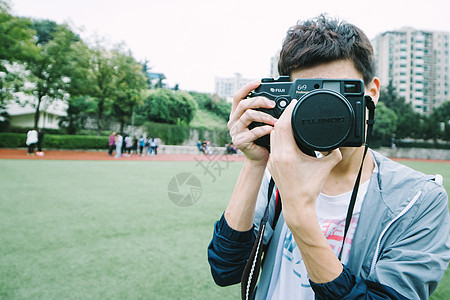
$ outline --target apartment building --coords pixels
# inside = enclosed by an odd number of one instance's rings
[[[235,73],[235,77],[216,77],[215,80],[215,92],[218,96],[222,98],[226,98],[227,100],[232,101],[229,99],[232,99],[235,93],[242,87],[249,82],[253,81],[255,79],[250,79],[242,77],[243,76],[239,73]]]
[[[406,27],[399,30],[385,32],[378,35],[372,41],[375,51],[377,67],[377,74],[380,78],[382,87],[388,86],[390,81],[395,88],[398,95],[405,98],[406,102],[411,104],[415,111],[424,114],[429,114],[447,100],[450,100],[449,93],[449,33],[432,31],[416,30],[410,27]]]
[[[410,27],[406,27],[399,30],[385,32],[378,35],[371,41],[375,50],[377,74],[381,81],[381,87],[387,87],[390,81],[396,89],[397,95],[405,98],[406,102],[411,104],[414,110],[422,114],[429,114],[443,103],[450,100],[449,89],[449,32],[443,32],[416,30]],[[275,78],[279,76],[277,67],[279,58],[279,50],[271,59],[271,76]]]

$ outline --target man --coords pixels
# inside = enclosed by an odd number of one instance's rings
[[[243,270],[251,251],[267,201],[267,187],[271,175],[276,183],[269,211],[269,220],[264,236],[264,244],[267,248],[258,286],[253,297],[257,299],[375,299],[426,299],[435,290],[447,267],[450,257],[448,198],[444,189],[432,176],[427,176],[392,161],[373,151],[369,151],[364,160],[359,189],[348,232],[342,249],[343,232],[347,209],[364,153],[364,147],[342,147],[320,155],[316,158],[304,154],[298,147],[293,136],[290,121],[293,109],[297,101],[293,100],[278,120],[254,108],[274,108],[274,101],[261,97],[247,98],[248,94],[260,85],[257,81],[245,86],[235,95],[228,125],[234,143],[245,155],[244,163],[225,213],[216,224],[213,238],[207,251],[212,273],[217,285],[228,285],[240,282]],[[322,15],[315,19],[300,23],[289,30],[280,53],[279,70],[281,75],[289,75],[292,80],[299,78],[360,79],[364,81],[366,94],[377,103],[381,84],[375,76],[373,49],[365,34],[354,25],[329,19]],[[282,211],[276,224],[270,224],[274,219],[276,189],[281,197]],[[270,133],[271,152],[253,143],[256,139]],[[249,130],[248,125],[254,121],[267,124]]]

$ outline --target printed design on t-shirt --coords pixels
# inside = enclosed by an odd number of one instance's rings
[[[290,230],[287,230],[284,241],[283,252],[283,258],[289,261],[292,266],[292,271],[294,275],[301,279],[301,287],[310,287],[309,280],[305,266],[295,240]],[[342,245],[343,234],[345,226],[345,220],[326,219],[322,219],[319,217],[320,226],[324,235],[327,239],[334,253],[338,255]],[[359,217],[359,213],[351,218],[351,223],[349,228],[344,246],[344,251],[342,254],[342,261],[344,264],[348,262],[348,258],[350,251],[353,238]]]
[[[296,242],[290,230],[287,230],[285,240],[284,239],[283,259],[287,259],[291,262],[293,267],[292,271],[293,271],[294,275],[300,279],[300,283],[302,287],[310,287],[309,280],[303,260],[297,246]]]
[[[324,235],[327,239],[334,253],[338,256],[341,249],[345,226],[345,220],[327,219],[322,219],[318,216],[319,223],[321,227],[322,231]],[[359,218],[359,214],[357,214],[352,217],[344,245],[344,250],[342,254],[341,262],[345,264],[348,262],[348,258],[357,224]]]

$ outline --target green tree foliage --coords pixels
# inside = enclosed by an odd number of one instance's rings
[[[190,133],[189,131],[189,127],[185,125],[169,124],[165,123],[149,122],[144,122],[143,126],[150,137],[152,136],[160,138],[165,144],[174,145],[181,145],[188,138]]]
[[[13,93],[19,89],[21,83],[19,80],[21,76],[17,73],[12,71],[9,67],[15,62],[23,62],[27,61],[34,56],[38,49],[35,45],[33,37],[35,33],[30,27],[31,22],[27,19],[23,18],[18,18],[11,15],[9,6],[7,2],[0,0],[0,106],[3,106],[9,100],[13,99]]]
[[[67,133],[72,135],[77,133],[79,130],[84,129],[87,118],[95,113],[96,105],[94,101],[88,96],[81,96],[79,97],[71,97],[68,102],[67,116],[61,117],[59,120],[59,126],[67,131]]]
[[[27,63],[27,68],[31,73],[31,78],[34,84],[33,93],[36,98],[32,103],[35,107],[35,111],[34,126],[37,127],[39,120],[41,104],[45,101],[47,105],[56,99],[63,99],[67,97],[67,92],[70,86],[70,75],[72,71],[69,67],[72,48],[73,43],[79,41],[78,37],[65,25],[54,25],[54,22],[48,21],[33,21],[32,27],[39,29],[37,41],[43,42],[38,45],[39,52]],[[44,38],[39,38],[39,34],[43,34]]]
[[[396,114],[398,118],[397,123],[397,128],[395,131],[396,137],[400,139],[405,138],[416,138],[420,137],[420,130],[421,119],[419,114],[414,111],[410,104],[405,102],[404,98],[400,97],[396,94],[395,90],[391,82],[386,89],[382,89],[380,94],[380,98],[379,102],[384,103],[386,107],[392,110]]]
[[[101,41],[97,41],[95,45],[90,50],[90,59],[88,63],[88,74],[84,93],[91,96],[97,104],[97,132],[99,136],[103,127],[103,120],[105,112],[111,108],[116,91],[115,80],[116,66],[111,51],[107,50]]]
[[[226,100],[222,99],[217,96],[214,96],[207,94],[196,92],[189,92],[198,104],[199,107],[207,110],[214,113],[223,119],[228,121],[229,115],[231,111],[231,103],[226,102]]]
[[[181,92],[176,92],[165,89],[158,89],[149,91],[141,111],[147,116],[148,120],[162,123],[175,124],[189,124],[192,119],[197,108],[197,105],[195,101],[189,93]]]
[[[379,102],[376,107],[375,119],[376,119],[373,130],[373,139],[382,143],[383,144],[390,144],[391,139],[395,134],[397,128],[397,124],[398,118],[394,111],[386,107],[385,102]]]
[[[31,27],[34,31],[35,29],[36,34],[35,38],[38,45],[42,45],[47,43],[54,39],[54,33],[60,30],[60,26],[54,21],[50,20],[37,20],[33,22],[32,21]]]
[[[116,69],[116,76],[115,80],[116,92],[113,101],[113,113],[120,123],[120,131],[123,132],[125,123],[131,123],[135,107],[142,104],[143,96],[143,91],[147,86],[146,78],[142,70],[142,66],[134,59],[129,51],[124,51],[122,46],[120,47],[114,51],[113,50]]]
[[[142,67],[142,71],[145,76],[146,80],[147,88],[150,89],[152,88],[151,79],[149,74],[150,74],[151,67],[149,66],[149,62],[146,58],[144,61],[140,63]]]
[[[450,141],[450,100],[444,103],[437,109],[433,111],[429,118],[432,125],[434,129],[435,135],[436,138],[440,138],[446,141]]]

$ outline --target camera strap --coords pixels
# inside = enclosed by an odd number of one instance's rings
[[[341,248],[338,257],[339,260],[341,260],[343,250],[345,241],[351,221],[353,214],[354,207],[356,202],[358,192],[363,168],[364,161],[368,150],[372,132],[373,126],[375,122],[374,116],[375,112],[375,104],[370,96],[365,96],[366,104],[369,114],[367,122],[367,131],[364,151],[360,167],[355,183],[352,193],[347,212],[345,225],[343,238]]]
[[[248,300],[252,298],[255,287],[258,279],[261,266],[261,259],[263,247],[264,232],[269,215],[269,205],[275,184],[274,179],[271,177],[269,184],[268,191],[268,200],[265,209],[263,217],[260,222],[259,230],[251,252],[244,269],[241,280],[241,295],[242,299]]]
[[[266,225],[269,218],[269,208],[270,200],[273,194],[275,183],[272,177],[271,177],[268,188],[267,198],[267,204],[262,219],[261,218],[259,229],[251,252],[244,269],[241,280],[241,296],[243,300],[248,300],[252,299],[254,290],[258,279],[261,267],[261,260],[263,249],[263,242]],[[366,106],[369,112],[367,123],[367,131],[364,151],[362,161],[352,193],[347,213],[344,232],[341,249],[337,259],[341,260],[342,252],[345,240],[350,224],[357,196],[364,162],[368,149],[372,131],[375,121],[374,119],[375,105],[370,96],[365,96]],[[277,220],[281,210],[281,195],[277,194],[277,199],[280,205],[276,205],[274,221]],[[276,221],[272,225],[273,229],[276,225]]]

